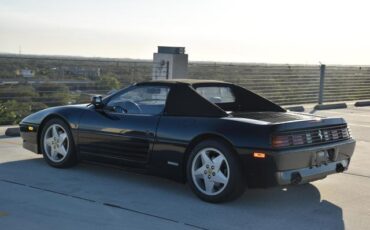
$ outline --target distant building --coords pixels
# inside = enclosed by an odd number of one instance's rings
[[[167,79],[186,78],[188,70],[188,56],[185,52],[185,47],[178,47],[158,46],[158,52],[153,54],[153,66],[152,79],[156,80],[159,79]]]
[[[36,74],[35,73],[33,70],[27,69],[20,69],[22,70],[17,70],[16,73],[17,75],[27,78],[32,77]]]
[[[72,67],[63,67],[58,71],[60,75],[64,76],[67,75],[77,77],[81,76],[85,77],[94,78],[99,78],[101,75],[101,69],[99,68],[90,68]]]

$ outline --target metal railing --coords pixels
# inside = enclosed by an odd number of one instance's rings
[[[169,67],[160,63],[155,63],[148,61],[132,61],[113,59],[85,59],[25,57],[0,57],[0,124],[14,124],[28,114],[47,107],[67,104],[88,103],[92,94],[106,94],[114,88],[125,87],[132,83],[152,79],[152,73],[159,73],[164,76]],[[341,66],[307,65],[286,65],[250,64],[199,63],[193,62],[188,65],[188,78],[221,80],[238,84],[281,105],[288,105],[308,103],[322,103],[347,100],[370,99],[370,66]],[[21,77],[17,71],[26,68],[34,71],[34,76],[29,78]]]
[[[328,102],[352,100],[370,99],[370,66],[336,66],[314,65],[280,65],[258,64],[246,64],[190,63],[188,77],[200,79],[216,79],[236,83],[281,105],[293,105],[307,103],[315,103],[320,104]]]

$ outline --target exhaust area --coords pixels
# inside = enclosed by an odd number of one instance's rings
[[[336,166],[336,172],[339,172],[337,173],[342,172],[346,169],[345,168],[342,164],[343,163],[338,163]]]
[[[301,183],[302,179],[302,177],[300,173],[298,172],[293,172],[291,175],[291,184],[295,185]]]

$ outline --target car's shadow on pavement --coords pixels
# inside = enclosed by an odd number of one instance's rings
[[[209,204],[198,199],[186,185],[160,178],[128,172],[114,168],[98,166],[90,163],[83,163],[75,167],[67,169],[58,169],[48,166],[42,158],[15,161],[0,164],[0,180],[17,183],[21,186],[25,186],[45,192],[53,192],[69,196],[73,199],[78,198],[86,199],[86,202],[93,202],[120,207],[130,211],[141,212],[137,215],[151,215],[170,220],[188,224],[207,229],[335,229],[339,230],[344,228],[342,209],[334,204],[321,199],[319,190],[311,184],[284,188],[254,189],[247,190],[241,198],[231,202],[219,204]]]
[[[18,136],[14,136],[0,135],[0,139],[13,139],[20,138]]]

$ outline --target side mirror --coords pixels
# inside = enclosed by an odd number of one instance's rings
[[[102,109],[104,106],[102,98],[102,96],[98,95],[94,95],[96,96],[92,96],[91,100],[91,104],[95,106],[96,109]]]

